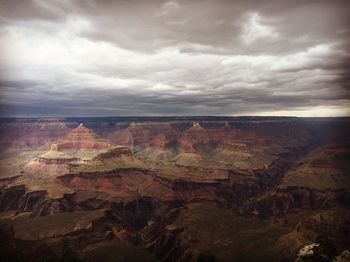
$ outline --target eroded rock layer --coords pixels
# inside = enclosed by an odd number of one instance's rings
[[[332,259],[350,248],[349,223],[350,179],[349,174],[350,140],[346,131],[350,126],[348,118],[321,119],[274,118],[134,118],[24,119],[0,120],[2,150],[0,161],[0,228],[10,244],[9,250],[21,255],[20,261],[27,261],[34,254],[49,254],[54,262],[62,259],[62,252],[69,252],[77,259],[99,261],[100,254],[105,254],[106,261],[113,261],[110,257],[123,256],[129,261],[170,261],[294,261],[302,248],[313,244],[321,256]],[[27,243],[27,250],[22,247],[23,240]]]

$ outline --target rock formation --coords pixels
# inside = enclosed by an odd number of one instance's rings
[[[15,237],[8,240],[21,250],[26,250],[34,256],[36,248],[45,245],[45,251],[50,250],[59,257],[60,247],[67,246],[74,249],[80,259],[119,254],[140,254],[145,257],[162,261],[194,261],[201,259],[223,261],[293,261],[298,258],[304,261],[326,250],[331,257],[343,258],[342,252],[350,248],[349,209],[350,191],[348,158],[349,152],[348,133],[339,131],[350,127],[350,120],[344,119],[251,118],[195,118],[114,118],[50,120],[0,120],[0,129],[6,133],[1,142],[4,147],[0,160],[0,231],[3,224],[12,227]],[[17,137],[11,136],[11,127]]]
[[[91,130],[87,128],[81,123],[78,127],[74,129],[66,135],[64,139],[60,142],[59,146],[63,149],[86,149],[88,150],[97,149],[99,150],[108,148],[111,145],[105,140],[100,138],[96,133]]]
[[[60,151],[59,150],[58,144],[52,144],[51,147],[50,151],[38,157],[38,162],[48,164],[66,164],[71,163],[78,160],[78,158],[74,157],[73,157],[67,153]]]

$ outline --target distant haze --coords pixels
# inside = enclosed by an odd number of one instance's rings
[[[336,116],[350,116],[350,1],[289,1],[275,0],[271,1],[197,0],[190,1],[180,0],[167,1],[153,0],[136,1],[88,0],[26,0],[0,0],[0,116],[89,116],[244,115]]]

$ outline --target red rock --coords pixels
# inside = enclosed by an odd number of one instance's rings
[[[145,123],[131,123],[126,129],[118,130],[114,132],[109,135],[109,139],[115,144],[128,146],[131,148],[140,147],[144,148],[149,147],[153,147],[161,149],[166,149],[169,145],[176,137],[176,132],[169,123],[157,123],[147,122]]]
[[[0,129],[0,147],[4,148],[9,147],[19,148],[22,147],[44,147],[47,143],[49,149],[51,142],[59,139],[64,137],[71,129],[67,127],[67,123],[56,119],[44,119],[42,120],[31,121],[29,120],[19,120],[15,122],[1,124]]]
[[[81,124],[76,128],[74,129],[66,135],[64,139],[59,142],[58,147],[63,150],[64,149],[105,149],[111,146],[108,142],[108,141],[101,138],[94,132],[91,130],[87,128],[82,124]]]

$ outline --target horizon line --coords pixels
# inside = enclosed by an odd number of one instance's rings
[[[40,118],[44,119],[55,118],[59,119],[60,118],[64,119],[69,118],[189,118],[193,117],[198,118],[216,118],[214,117],[221,118],[350,118],[350,115],[346,116],[294,116],[288,115],[284,116],[276,115],[263,115],[265,116],[257,115],[236,115],[232,116],[222,115],[178,115],[160,116],[156,115],[140,116],[135,115],[129,116],[121,115],[123,116],[0,116],[0,119],[18,119],[22,118],[31,119],[36,119]]]

